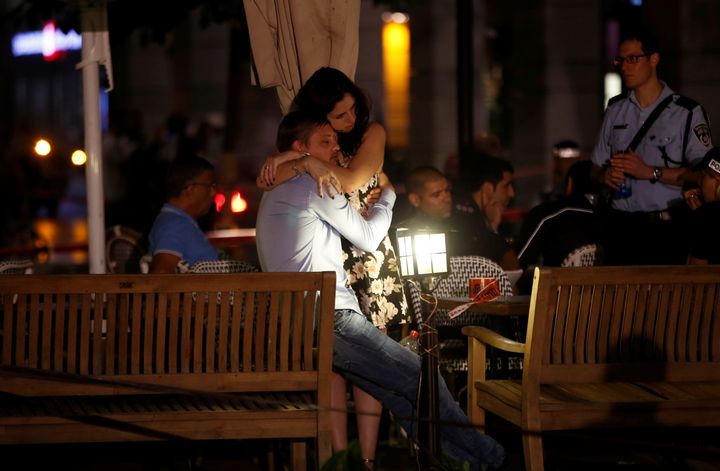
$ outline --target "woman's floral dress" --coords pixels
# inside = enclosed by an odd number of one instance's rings
[[[377,250],[368,252],[359,249],[343,238],[342,242],[344,266],[348,279],[348,284],[356,294],[363,314],[377,327],[383,329],[394,325],[408,322],[408,307],[401,278],[399,274],[394,248],[387,234]],[[368,210],[367,197],[369,191],[378,186],[378,177],[376,173],[365,185],[346,195],[352,207],[365,217]],[[341,161],[340,165],[347,166],[348,161]]]

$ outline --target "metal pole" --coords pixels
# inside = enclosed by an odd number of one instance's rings
[[[460,174],[467,168],[467,163],[472,156],[474,125],[473,109],[474,103],[474,93],[473,86],[474,74],[473,51],[473,0],[456,0],[457,42],[457,93],[458,131],[459,145],[458,150]]]
[[[421,362],[421,374],[418,413],[420,420],[418,424],[418,442],[420,446],[420,466],[422,470],[435,469],[435,464],[442,454],[439,429],[439,422],[438,361],[437,357],[438,347],[438,336],[431,319],[428,319],[420,338]]]
[[[82,68],[84,119],[85,150],[87,157],[86,170],[89,272],[95,274],[106,273],[105,248],[104,198],[102,163],[102,150],[99,93],[99,65],[102,60],[107,65],[109,53],[107,38],[106,6],[104,1],[81,3],[82,17],[82,60],[77,67]]]
[[[421,364],[418,412],[419,419],[418,424],[419,461],[420,469],[425,470],[437,469],[436,464],[442,453],[439,429],[439,394],[438,383],[439,377],[438,360],[439,352],[437,331],[434,325],[432,314],[427,312],[427,304],[423,302],[423,319],[420,343]],[[432,277],[420,279],[420,286],[424,292],[429,293],[432,287],[437,280]]]

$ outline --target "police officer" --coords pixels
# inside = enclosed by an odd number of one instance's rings
[[[700,166],[702,170],[699,192],[691,193],[690,197],[701,201],[700,206],[693,214],[695,219],[691,238],[690,253],[688,259],[688,264],[720,264],[720,147],[714,147],[707,153]]]
[[[658,79],[656,69],[661,57],[656,42],[647,32],[637,32],[623,37],[613,63],[620,72],[628,92],[610,99],[603,122],[599,138],[592,155],[595,178],[614,193],[607,211],[606,263],[619,265],[662,264],[685,264],[687,255],[687,238],[681,208],[685,208],[682,198],[681,187],[690,172],[690,167],[701,159],[712,145],[708,119],[705,111],[699,104],[688,98],[674,93],[667,84]],[[624,191],[623,185],[629,187],[629,193]]]

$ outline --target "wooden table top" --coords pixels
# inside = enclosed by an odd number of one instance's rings
[[[486,320],[486,316],[500,317],[517,316],[527,316],[529,312],[530,302],[530,296],[501,296],[495,300],[471,305],[468,309],[456,317],[451,319],[448,316],[448,311],[458,306],[469,302],[468,298],[438,298],[437,310],[433,317],[435,326],[458,326],[483,324]]]
[[[471,305],[466,312],[471,312],[479,314],[498,315],[503,316],[524,315],[528,315],[530,303],[530,296],[500,296],[496,300]],[[438,309],[450,310],[469,301],[467,298],[438,298]]]

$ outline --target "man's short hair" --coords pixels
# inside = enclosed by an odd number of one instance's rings
[[[186,185],[206,171],[214,171],[214,166],[207,160],[198,156],[191,157],[184,157],[175,159],[168,167],[166,181],[166,198],[172,198],[179,197]]]
[[[327,117],[320,114],[308,112],[304,110],[297,110],[289,113],[283,117],[278,128],[276,143],[277,149],[281,152],[290,150],[294,141],[299,140],[300,142],[307,143],[309,137],[318,127],[329,124]]]
[[[431,166],[419,166],[409,172],[405,180],[405,188],[407,194],[413,193],[418,194],[425,188],[426,183],[446,178],[444,174],[437,169]]]
[[[588,160],[584,161],[580,161],[575,163],[569,168],[565,178],[565,183],[566,185],[571,178],[573,182],[573,194],[581,195],[589,193],[594,193],[595,188],[591,178],[592,162]]]
[[[633,40],[637,41],[641,43],[642,51],[649,56],[655,53],[660,53],[660,46],[656,37],[646,29],[640,28],[636,28],[624,32],[621,36],[619,45],[626,41]]]
[[[472,193],[478,190],[484,183],[489,182],[494,187],[503,180],[503,176],[504,172],[514,173],[514,169],[511,163],[505,159],[489,156],[485,154],[475,154],[470,162],[466,165],[461,178],[462,190]]]

